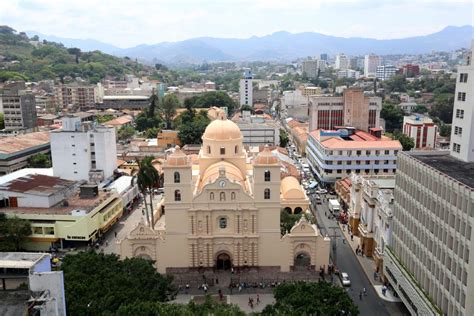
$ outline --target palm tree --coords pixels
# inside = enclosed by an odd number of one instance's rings
[[[139,163],[139,170],[137,174],[137,183],[140,190],[144,196],[145,204],[146,209],[146,194],[149,193],[149,200],[151,220],[151,228],[154,229],[154,220],[153,197],[153,190],[155,186],[159,183],[160,176],[156,168],[152,165],[153,157],[146,157],[141,161]],[[147,216],[148,219],[148,213]]]

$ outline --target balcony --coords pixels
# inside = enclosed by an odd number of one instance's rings
[[[362,237],[368,238],[372,238],[374,237],[372,232],[369,232],[366,224],[359,223],[358,229]]]

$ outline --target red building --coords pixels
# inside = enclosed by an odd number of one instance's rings
[[[420,70],[419,65],[410,64],[406,64],[406,65],[399,69],[398,73],[410,77],[418,76],[420,74]]]

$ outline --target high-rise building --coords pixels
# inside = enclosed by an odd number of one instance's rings
[[[35,97],[32,93],[26,90],[24,82],[14,82],[5,86],[4,89],[3,94],[0,96],[4,115],[4,120],[5,130],[13,132],[16,131],[23,131],[27,132],[34,131],[37,125],[37,115]]]
[[[391,65],[380,65],[382,66],[377,66],[376,71],[376,78],[383,81],[383,80],[387,80],[394,76],[397,72],[397,68],[395,66]]]
[[[454,103],[451,136],[451,155],[461,160],[468,162],[474,162],[474,97],[474,40],[473,42],[470,54],[466,57],[466,65],[460,66],[458,68],[456,82],[455,99]]]
[[[320,55],[320,59],[327,62],[328,60],[328,55],[327,53],[323,53],[321,54]]]
[[[239,89],[240,97],[240,105],[242,106],[244,105],[253,106],[253,76],[250,70],[245,72],[244,71],[243,77],[240,81]]]
[[[376,55],[371,54],[369,55],[365,55],[364,66],[364,76],[368,78],[371,77],[375,77],[376,75],[377,65],[378,67],[381,63],[380,57]]]
[[[96,100],[96,86],[87,85],[71,84],[69,85],[63,85],[55,87],[54,91],[55,95],[56,105],[58,109],[67,108],[71,108],[83,111],[86,111],[95,108]]]
[[[415,114],[410,116],[404,116],[403,123],[403,133],[413,139],[415,144],[414,148],[418,149],[435,148],[438,127],[432,122],[434,121],[430,118],[419,114]]]
[[[458,94],[454,106],[452,133],[452,152],[440,151],[417,151],[403,152],[398,155],[394,203],[392,244],[386,248],[384,262],[384,274],[412,315],[474,315],[474,221],[474,166],[472,145],[473,99],[468,93],[472,93],[472,73],[472,51],[467,66],[459,66],[456,87],[456,93],[466,93],[466,101],[459,100]],[[464,110],[467,114],[460,118],[458,110]],[[463,128],[461,136],[458,129],[456,135],[456,127]]]
[[[81,124],[81,117],[71,116],[65,116],[62,122],[62,130],[58,130],[50,132],[50,138],[52,159],[54,175],[64,179],[78,181],[84,180],[94,182],[98,182],[112,177],[117,165],[116,144],[116,135],[114,127],[98,126],[89,126]]]
[[[319,68],[318,64],[318,60],[306,60],[302,62],[302,74],[311,79],[317,78]]]
[[[359,130],[368,131],[370,127],[380,127],[380,113],[382,106],[382,101],[380,97],[371,97],[365,96],[363,90],[359,88],[349,88],[344,90],[343,95],[339,97],[317,96],[310,97],[309,102],[310,131],[317,129],[332,129],[336,126],[352,126]]]
[[[344,54],[339,54],[337,55],[336,56],[335,65],[335,69],[338,70],[345,70],[349,68],[349,58]]]

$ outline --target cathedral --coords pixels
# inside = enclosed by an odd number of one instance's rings
[[[164,197],[161,204],[156,227],[152,229],[142,222],[137,225],[118,245],[121,258],[137,256],[154,260],[157,270],[162,273],[177,273],[200,268],[225,269],[240,268],[269,268],[284,272],[291,271],[300,266],[316,270],[328,268],[330,239],[321,235],[316,225],[309,223],[304,216],[288,231],[282,235],[280,227],[280,213],[282,209],[292,213],[305,213],[309,208],[309,200],[297,179],[291,176],[281,179],[281,165],[279,159],[267,148],[253,157],[243,147],[243,136],[237,125],[228,119],[220,118],[210,123],[202,136],[203,143],[198,157],[190,157],[177,148],[166,159],[163,165],[164,179]]]

